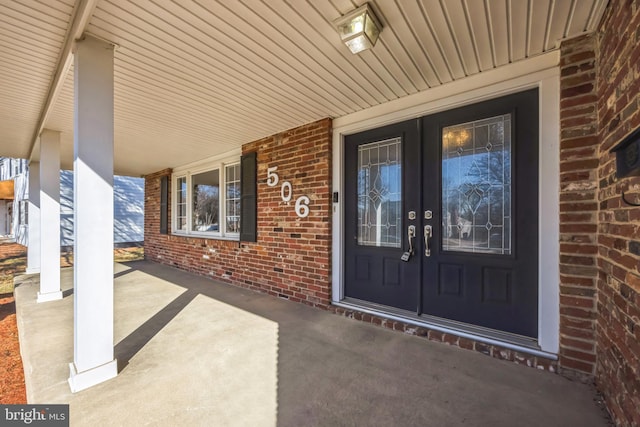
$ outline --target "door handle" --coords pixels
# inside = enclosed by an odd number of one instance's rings
[[[416,235],[416,229],[415,225],[411,225],[408,227],[408,231],[409,251],[412,256],[414,253],[414,248],[413,241]]]
[[[416,229],[415,225],[409,225],[408,228],[408,237],[409,249],[408,251],[403,253],[401,257],[401,260],[407,262],[414,253],[413,239],[415,238],[416,234]]]
[[[431,251],[430,246],[432,235],[432,226],[430,225],[425,225],[424,228],[424,234],[425,250],[425,254],[426,258],[431,256]]]

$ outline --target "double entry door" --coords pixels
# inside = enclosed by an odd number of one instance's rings
[[[345,228],[344,297],[412,312],[418,316],[430,316],[530,337],[538,337],[538,90],[531,90],[496,99],[347,136],[344,147],[345,171]]]

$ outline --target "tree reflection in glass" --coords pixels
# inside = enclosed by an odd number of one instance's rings
[[[503,115],[487,119],[447,127],[442,130],[442,250],[481,253],[511,254],[511,115]]]

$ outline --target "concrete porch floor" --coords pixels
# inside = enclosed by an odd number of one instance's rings
[[[64,300],[35,304],[39,275],[17,276],[15,293],[21,350],[24,362],[29,403],[47,404],[70,403],[71,426],[131,426],[150,425],[173,426],[460,426],[609,426],[607,415],[597,406],[594,388],[556,375],[385,329],[251,291],[226,285],[155,263],[141,261],[115,265],[115,351],[120,373],[116,378],[73,395],[67,383],[69,373],[68,364],[73,361],[73,269],[62,270]]]

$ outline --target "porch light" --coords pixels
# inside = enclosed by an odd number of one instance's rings
[[[374,13],[370,5],[366,3],[361,6],[337,19],[334,23],[336,26],[342,40],[350,50],[354,54],[373,47],[377,40],[382,27],[381,23]]]

